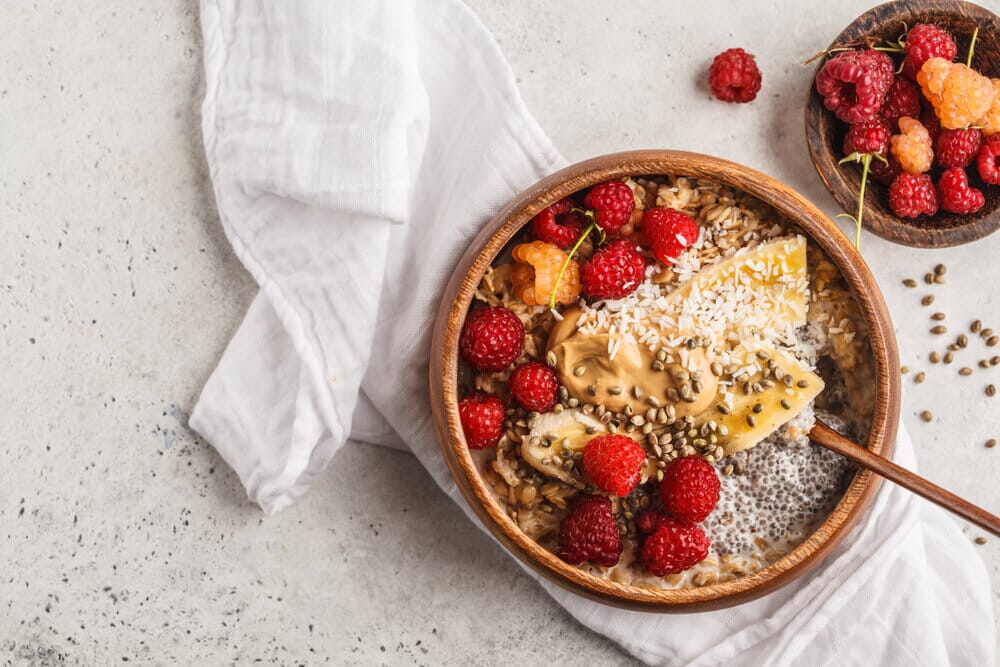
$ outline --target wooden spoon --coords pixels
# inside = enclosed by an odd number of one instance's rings
[[[811,440],[837,453],[924,498],[931,501],[995,535],[1000,537],[1000,518],[940,487],[885,458],[873,453],[843,436],[818,419],[810,432]]]

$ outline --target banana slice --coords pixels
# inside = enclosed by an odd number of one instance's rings
[[[764,371],[740,376],[729,394],[721,394],[713,406],[706,411],[704,421],[714,420],[720,427],[720,433],[724,433],[722,445],[727,456],[754,446],[800,414],[824,388],[824,382],[818,375],[802,367],[798,361],[781,351],[770,349],[765,353],[774,363],[774,370],[767,375],[772,386],[763,386],[763,392],[743,393],[744,384],[764,383]],[[782,381],[775,381],[775,377],[781,377]],[[750,358],[750,353],[746,353],[746,359]]]
[[[582,450],[591,438],[608,433],[607,427],[597,419],[584,413],[579,409],[569,409],[559,413],[543,413],[530,423],[531,430],[528,436],[522,439],[520,451],[523,460],[540,473],[575,486],[581,486],[580,479],[564,470],[561,465],[553,460],[555,456],[563,457],[566,450],[573,454]],[[655,462],[647,458],[642,470],[641,484],[645,482],[650,475],[655,475]],[[642,434],[636,433],[625,434],[637,440]],[[593,433],[587,433],[588,427],[592,429]]]

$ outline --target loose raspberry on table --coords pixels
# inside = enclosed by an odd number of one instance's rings
[[[567,256],[565,252],[553,244],[542,241],[533,242],[516,245],[512,252],[515,264],[511,272],[511,281],[515,296],[528,305],[547,305],[561,267]],[[579,264],[571,258],[556,291],[556,303],[565,304],[574,302],[579,295],[580,286],[579,277]]]
[[[943,129],[963,129],[982,123],[994,102],[996,95],[992,81],[974,70],[961,63],[953,63],[941,58],[931,58],[925,62],[917,75],[917,79],[924,96],[931,105]]]
[[[641,224],[642,231],[645,236],[656,259],[664,264],[671,264],[675,262],[683,250],[697,242],[700,234],[699,226],[691,217],[676,209],[657,207],[648,209],[643,216]]]
[[[646,457],[644,450],[632,439],[624,435],[610,434],[593,437],[588,441],[583,450],[583,465],[585,471],[595,485],[603,492],[620,497],[630,494],[640,482],[641,469]]]
[[[871,160],[869,174],[876,180],[884,185],[889,186],[896,178],[899,174],[904,173],[897,159],[891,153],[887,153],[884,157],[886,158],[886,162],[876,159]]]
[[[459,403],[459,414],[467,444],[470,449],[482,449],[495,446],[503,434],[503,423],[505,416],[505,407],[502,401],[496,397],[481,392],[477,392],[464,397]]]
[[[598,249],[590,259],[582,265],[580,270],[581,292],[592,299],[620,299],[635,291],[643,279],[645,263],[635,244],[627,238],[618,238]]]
[[[888,124],[891,129],[896,129],[899,118],[905,116],[916,117],[920,115],[921,110],[920,91],[912,81],[896,75],[885,97],[879,116]]]
[[[904,171],[915,174],[927,172],[932,166],[934,155],[929,133],[918,120],[908,117],[904,117],[899,120],[901,134],[893,136],[890,141],[891,145],[890,149]]]
[[[927,24],[916,24],[906,33],[902,73],[913,80],[926,61],[932,58],[941,58],[947,61],[953,61],[957,54],[957,46],[949,32],[935,25]]]
[[[515,368],[510,377],[508,383],[511,394],[517,403],[527,410],[542,413],[550,411],[555,403],[559,385],[554,371],[544,364],[537,362],[527,362]]]
[[[573,211],[574,203],[569,198],[565,198],[540,211],[532,221],[532,230],[536,239],[553,244],[563,249],[570,247],[578,238],[584,228],[584,220],[583,216]]]
[[[890,127],[882,119],[873,119],[850,125],[844,140],[842,148],[845,156],[855,153],[866,153],[881,154],[886,153],[891,135]]]
[[[970,186],[966,172],[960,168],[952,168],[944,171],[941,176],[938,183],[938,191],[940,206],[944,210],[958,214],[970,214],[979,210],[985,204],[985,198],[981,191]]]
[[[610,498],[596,495],[580,495],[574,503],[571,512],[561,523],[556,554],[566,562],[577,565],[587,561],[607,567],[616,565],[623,549]]]
[[[643,566],[656,576],[663,576],[682,572],[692,567],[707,557],[710,543],[703,530],[695,524],[666,517],[659,519],[655,531],[644,539],[640,552],[640,560]]]
[[[1000,135],[994,135],[983,141],[977,160],[977,166],[980,177],[985,182],[991,184],[1000,184]]]
[[[720,482],[714,468],[701,457],[686,457],[676,459],[667,466],[659,486],[660,495],[665,511],[675,518],[686,521],[695,522],[703,521],[712,512],[720,497]]]
[[[461,356],[478,372],[497,372],[503,370],[517,359],[521,354],[524,338],[524,327],[519,318],[510,310],[502,306],[495,306],[475,309],[468,313],[459,342]]]
[[[755,57],[741,48],[732,48],[721,53],[715,57],[709,71],[709,84],[715,97],[723,101],[733,103],[745,103],[754,100],[761,87],[761,73],[755,61]]]
[[[872,119],[878,115],[885,97],[894,77],[894,67],[891,59],[883,53],[870,49],[841,52],[830,58],[816,75],[816,87],[827,109],[834,112],[838,119],[848,123],[856,123]]]
[[[632,190],[623,181],[608,181],[593,186],[583,199],[586,207],[594,211],[596,223],[609,235],[615,234],[628,222],[635,207],[635,198]]]
[[[903,173],[898,176],[889,188],[889,203],[891,208],[896,215],[906,218],[915,218],[922,214],[931,216],[937,213],[939,207],[937,191],[931,178],[926,174],[915,174]]]
[[[935,163],[945,168],[960,167],[966,167],[978,156],[982,137],[981,132],[977,129],[971,128],[963,130],[942,129],[935,144]]]

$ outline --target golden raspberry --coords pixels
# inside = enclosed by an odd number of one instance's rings
[[[953,63],[941,58],[931,58],[925,62],[917,76],[917,80],[925,97],[931,104],[943,128],[951,129],[966,129],[970,126],[980,124],[992,105],[997,94],[990,79],[961,63]]]
[[[512,253],[516,262],[511,274],[514,294],[527,305],[544,305],[548,304],[552,289],[561,267],[568,254],[553,244],[540,241],[516,245]],[[572,303],[578,298],[580,290],[579,267],[575,260],[570,260],[556,292],[556,302],[562,304]]]
[[[994,134],[1000,133],[1000,79],[991,79],[995,93],[993,102],[985,117],[980,123],[982,126],[981,131],[984,136],[990,136]]]
[[[908,173],[917,174],[929,171],[932,165],[934,155],[932,142],[928,131],[919,121],[908,116],[903,116],[898,122],[902,134],[894,135],[890,140],[891,146],[889,151],[895,156],[903,170]]]

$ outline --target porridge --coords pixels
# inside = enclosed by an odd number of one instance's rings
[[[463,358],[461,417],[466,437],[483,477],[509,515],[526,534],[568,562],[620,583],[669,588],[701,586],[737,578],[774,562],[807,538],[838,501],[852,474],[851,464],[808,440],[816,417],[863,443],[867,438],[874,405],[872,360],[863,320],[836,266],[796,226],[753,197],[711,181],[665,176],[606,182],[557,203],[540,213],[483,277],[459,344]]]

